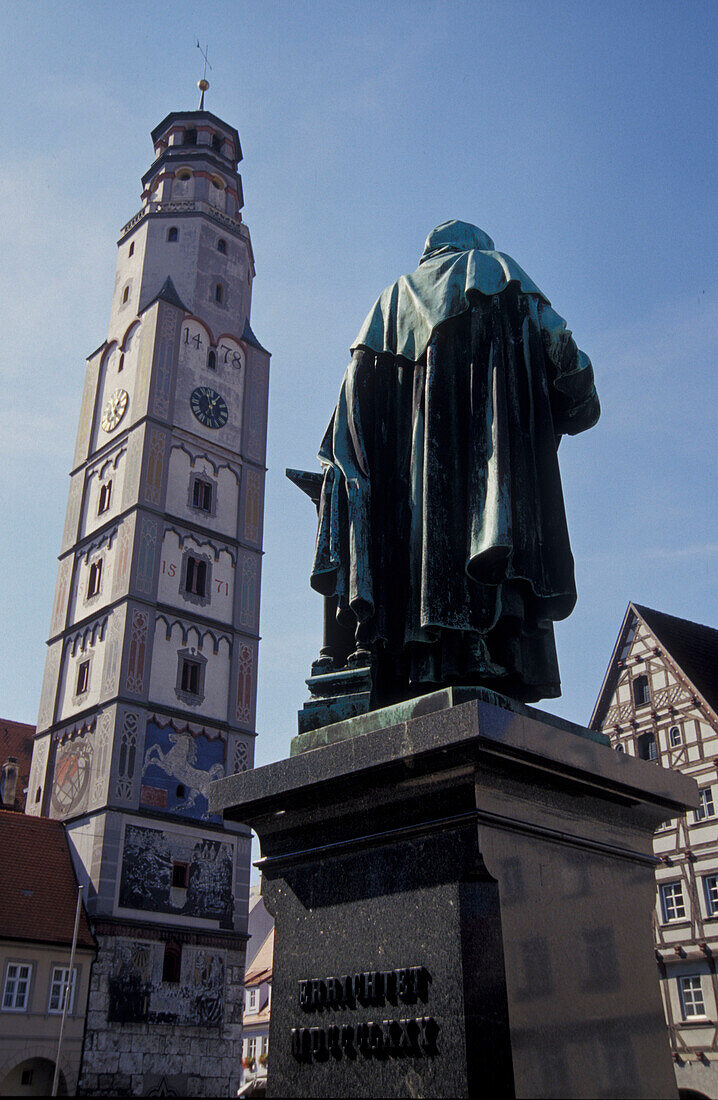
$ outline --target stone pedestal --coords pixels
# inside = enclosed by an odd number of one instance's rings
[[[451,690],[413,702],[408,719],[393,707],[383,728],[318,732],[325,743],[286,760],[214,783],[211,806],[257,830],[262,848],[263,896],[277,923],[268,1084],[269,1097],[470,1097],[676,1097],[676,1091],[650,931],[655,892],[652,835],[658,824],[697,803],[695,783],[679,774],[615,752],[586,730],[527,707],[503,708],[481,698],[461,703]]]

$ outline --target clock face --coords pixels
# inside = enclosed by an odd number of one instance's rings
[[[205,426],[214,429],[222,428],[228,421],[228,407],[223,397],[212,388],[205,386],[196,387],[190,397],[190,406],[195,417]]]
[[[127,391],[119,387],[111,394],[106,403],[102,413],[101,424],[102,429],[106,432],[110,432],[118,426],[126,411],[129,398]]]

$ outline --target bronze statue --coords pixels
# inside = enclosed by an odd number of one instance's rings
[[[561,435],[579,433],[596,423],[600,410],[590,360],[575,344],[567,325],[524,271],[476,226],[449,220],[430,233],[417,270],[385,290],[361,327],[319,455],[324,470],[311,585],[336,601],[337,622],[352,640],[348,667],[372,664],[375,706],[397,701],[449,684],[484,685],[525,703],[561,694],[552,622],[569,616],[577,597],[557,456]]]

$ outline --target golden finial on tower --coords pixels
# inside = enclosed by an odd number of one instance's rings
[[[204,110],[204,98],[205,92],[209,89],[210,85],[206,78],[207,67],[212,68],[211,64],[208,61],[208,45],[203,51],[198,38],[196,45],[200,51],[204,59],[204,64],[203,77],[198,82],[198,87],[200,91],[199,111]]]

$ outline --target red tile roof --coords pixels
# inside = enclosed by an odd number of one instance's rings
[[[0,810],[0,938],[71,945],[73,933],[78,887],[64,825],[60,821],[27,815],[7,810]],[[92,948],[96,946],[83,906],[78,931],[78,945]]]
[[[0,768],[12,756],[16,758],[19,766],[19,772],[16,795],[16,809],[24,811],[25,805],[25,792],[28,786],[33,746],[33,736],[36,730],[36,726],[4,719],[0,719]]]

